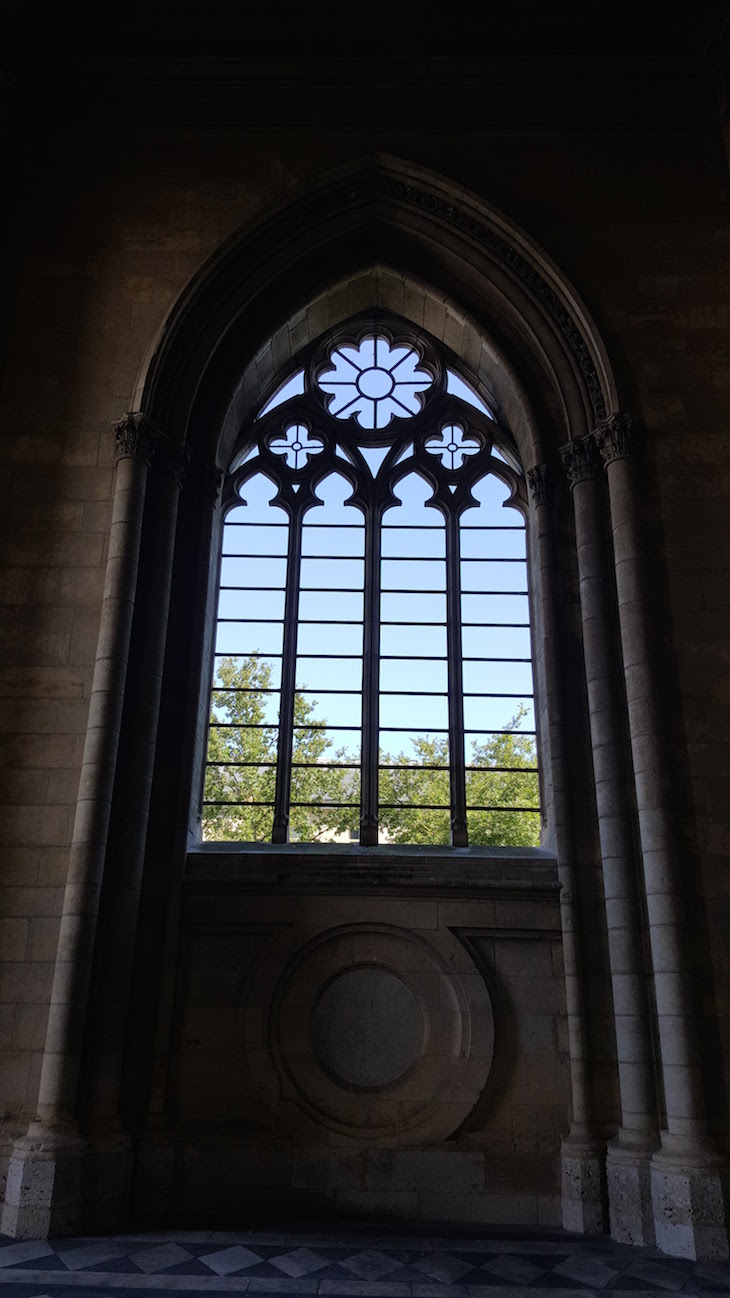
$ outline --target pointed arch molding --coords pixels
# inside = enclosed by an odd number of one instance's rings
[[[433,300],[454,308],[470,323],[475,335],[492,340],[494,355],[502,358],[517,393],[525,366],[532,371],[531,384],[544,385],[548,406],[560,412],[559,440],[582,435],[617,409],[616,388],[609,360],[596,328],[575,290],[547,255],[520,228],[478,196],[429,171],[382,154],[307,185],[287,205],[233,234],[198,272],[165,321],[140,379],[136,404],[175,438],[196,440],[194,409],[202,400],[208,430],[219,393],[231,401],[234,367],[238,377],[287,323],[291,334],[293,316],[326,291],[334,292],[369,265],[391,266],[427,288]],[[302,348],[315,340],[300,328]],[[358,310],[380,304],[360,300]]]

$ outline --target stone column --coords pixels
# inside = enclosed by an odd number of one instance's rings
[[[655,1244],[650,1177],[650,1157],[658,1145],[657,1105],[633,822],[625,762],[623,721],[625,706],[620,687],[620,663],[616,653],[613,617],[613,583],[608,565],[610,544],[604,529],[604,486],[601,460],[590,437],[570,442],[560,451],[573,494],[581,614],[597,813],[602,862],[622,1118],[617,1138],[608,1145],[606,1166],[611,1236],[616,1240],[642,1246]]]
[[[728,1258],[728,1238],[724,1192],[724,1167],[708,1136],[684,901],[669,769],[663,737],[662,708],[671,706],[671,700],[661,699],[651,629],[648,567],[641,528],[636,459],[637,426],[630,416],[615,414],[592,434],[607,470],[622,650],[651,951],[667,1129],[661,1133],[661,1148],[652,1158],[652,1192],[657,1246],[669,1254],[694,1258]]]
[[[111,838],[106,873],[101,950],[90,1029],[91,1043],[87,1050],[88,1081],[84,1109],[99,1164],[106,1170],[102,1183],[97,1182],[94,1225],[97,1230],[117,1228],[125,1208],[129,1138],[119,1121],[119,1099],[128,1022],[128,1012],[157,737],[169,611],[179,497],[188,456],[185,446],[161,440],[156,448],[154,469],[148,492],[149,531],[145,529],[144,565],[139,577],[135,618],[135,644],[131,658],[128,685],[129,710],[120,750]]]
[[[88,1146],[80,1132],[77,1115],[77,1095],[119,741],[137,578],[146,487],[156,430],[144,415],[128,415],[115,429],[117,458],[109,549],[91,696],[40,1082],[37,1118],[14,1148],[10,1161],[1,1232],[20,1238],[68,1233],[79,1227],[89,1176]]]
[[[538,664],[541,710],[544,715],[543,738],[549,755],[559,881],[570,1064],[572,1112],[568,1135],[563,1141],[561,1156],[563,1226],[569,1230],[588,1234],[603,1233],[606,1223],[604,1172],[605,1146],[593,1130],[588,1079],[588,1057],[575,877],[569,807],[568,781],[564,740],[564,723],[553,548],[547,499],[547,468],[541,464],[526,473],[533,503],[530,524],[536,638],[539,642]]]

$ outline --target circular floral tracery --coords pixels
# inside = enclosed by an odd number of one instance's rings
[[[369,429],[384,429],[394,417],[409,418],[418,413],[422,404],[419,394],[431,386],[434,378],[426,371],[418,368],[420,358],[415,349],[409,346],[393,346],[384,336],[371,336],[362,340],[358,346],[340,345],[332,351],[329,358],[332,368],[321,371],[316,382],[329,398],[327,404],[329,413],[339,419],[356,418],[361,427]]]

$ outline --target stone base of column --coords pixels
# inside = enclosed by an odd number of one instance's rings
[[[703,1156],[694,1143],[683,1151],[679,1142],[668,1143],[663,1137],[663,1148],[654,1155],[651,1166],[651,1184],[657,1248],[669,1255],[696,1260],[727,1260],[730,1256],[730,1170],[726,1161],[713,1153]]]
[[[627,1132],[620,1132],[617,1138],[607,1145],[606,1172],[611,1238],[619,1242],[638,1246],[653,1247],[656,1243],[651,1178],[651,1160],[656,1147]]]
[[[605,1146],[600,1142],[570,1134],[561,1144],[562,1221],[564,1229],[581,1234],[604,1234],[607,1228],[608,1220],[605,1169]]]
[[[76,1132],[32,1124],[27,1133],[15,1141],[9,1162],[5,1197],[0,1220],[0,1233],[18,1239],[43,1238],[85,1233],[119,1230],[124,1223],[127,1211],[130,1161],[129,1139],[115,1133],[93,1143]]]

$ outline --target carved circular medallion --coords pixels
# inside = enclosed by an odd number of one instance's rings
[[[313,1123],[356,1140],[444,1140],[460,1126],[475,1105],[490,1073],[494,1036],[493,1018],[487,988],[464,945],[448,930],[413,931],[379,922],[357,922],[315,933],[294,927],[274,937],[250,994],[246,1057],[252,1077],[279,1130],[311,1140]]]
[[[421,1050],[424,1032],[422,1011],[413,993],[405,982],[393,973],[373,966],[360,966],[346,970],[334,978],[320,996],[312,1017],[313,1039],[317,1053],[324,1067],[346,1087],[379,1088],[395,1082],[413,1065]]]

